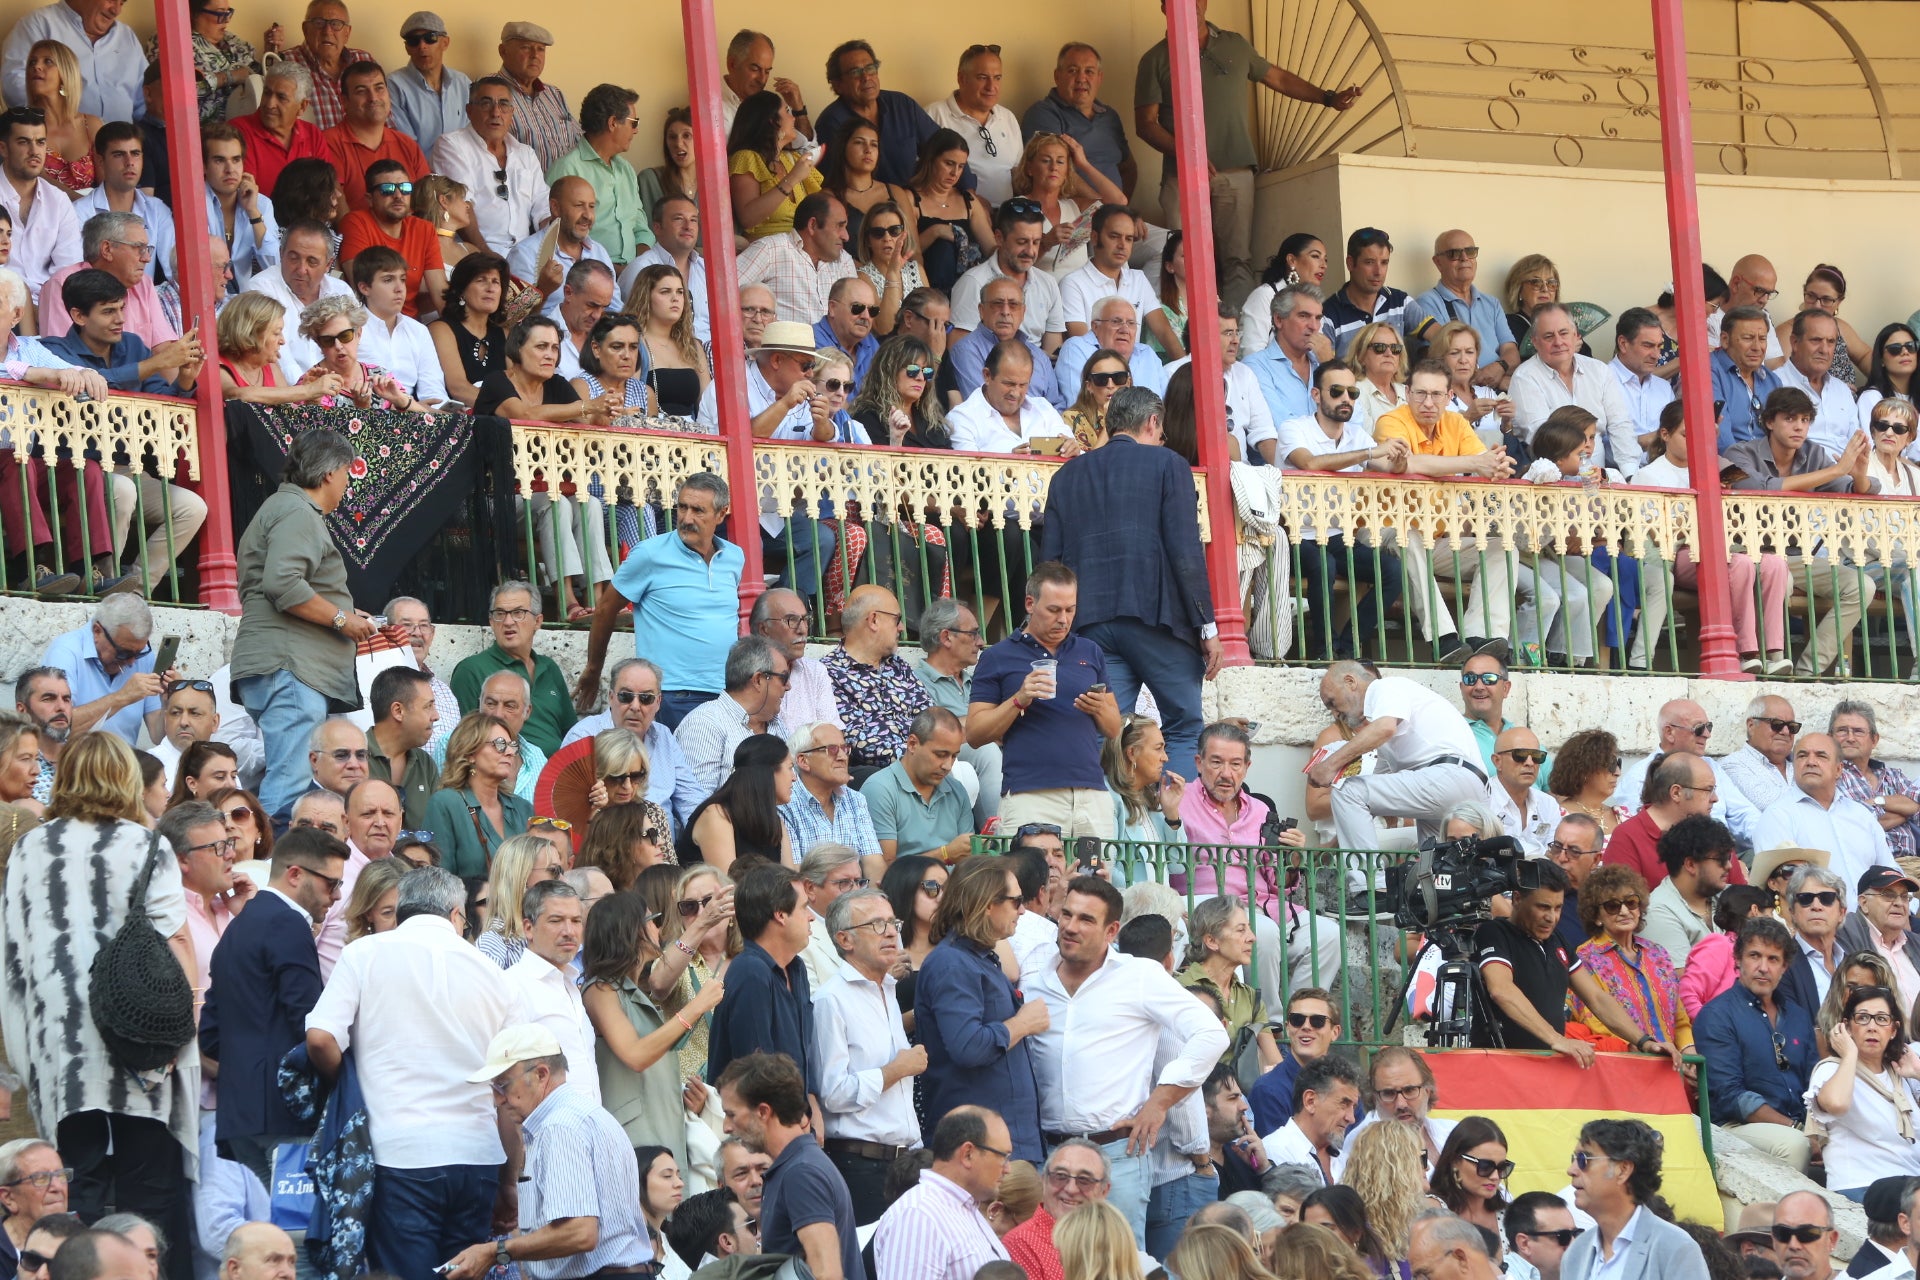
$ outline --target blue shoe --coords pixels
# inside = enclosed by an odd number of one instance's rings
[[[37,594],[46,598],[56,598],[68,596],[80,590],[84,584],[79,575],[72,573],[60,573],[50,569],[39,569],[33,588]]]
[[[122,593],[139,593],[142,587],[137,574],[126,574],[110,577],[97,571],[93,574],[92,595],[99,597]]]

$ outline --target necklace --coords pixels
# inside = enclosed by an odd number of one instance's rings
[[[878,184],[877,180],[870,177],[867,183],[864,187],[854,187],[850,183],[845,187],[845,191],[850,194],[865,194],[875,188]]]
[[[1616,819],[1614,811],[1606,804],[1593,805],[1570,799],[1563,802],[1567,807],[1578,810],[1598,823],[1604,828],[1609,828]]]

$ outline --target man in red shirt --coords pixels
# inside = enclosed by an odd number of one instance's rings
[[[1030,1280],[1063,1280],[1063,1267],[1053,1238],[1056,1221],[1090,1200],[1105,1200],[1110,1189],[1108,1160],[1099,1147],[1084,1138],[1070,1138],[1052,1150],[1042,1176],[1042,1203],[1028,1220],[1007,1233],[1001,1240],[1011,1260],[1024,1269]]]
[[[398,160],[379,160],[368,166],[364,176],[370,199],[369,208],[348,213],[339,225],[342,235],[340,257],[344,267],[368,247],[383,244],[398,251],[407,261],[406,300],[403,308],[405,315],[417,315],[423,283],[432,311],[441,309],[446,288],[446,273],[438,236],[430,222],[410,214],[413,183]]]
[[[259,108],[252,114],[236,117],[230,122],[244,140],[244,171],[254,176],[259,191],[270,198],[282,170],[295,159],[329,157],[322,129],[301,116],[312,93],[312,76],[304,65],[284,59],[269,66],[264,74]]]
[[[1656,848],[1662,834],[1686,816],[1708,816],[1716,795],[1716,775],[1704,758],[1691,752],[1677,751],[1656,758],[1649,768],[1652,803],[1619,824],[1608,838],[1601,860],[1602,865],[1627,865],[1640,874],[1652,889],[1668,876],[1666,867]],[[1733,858],[1727,883],[1747,884],[1744,866],[1739,858]]]
[[[350,212],[369,208],[366,175],[369,166],[380,160],[399,161],[409,180],[417,181],[425,177],[430,169],[414,138],[388,127],[391,105],[385,71],[375,62],[349,64],[341,76],[345,120],[325,131],[328,157],[340,178],[343,194]]]

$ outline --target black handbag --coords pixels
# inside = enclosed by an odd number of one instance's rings
[[[127,916],[119,930],[102,945],[89,970],[88,997],[91,1016],[115,1065],[137,1074],[168,1065],[195,1035],[193,987],[165,938],[155,929],[147,905],[148,888],[162,851],[158,832],[151,835],[145,863],[131,893]]]

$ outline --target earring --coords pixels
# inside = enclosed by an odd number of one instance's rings
[[[1290,268],[1285,279],[1285,284],[1289,286],[1297,285],[1301,282],[1298,271]]]

